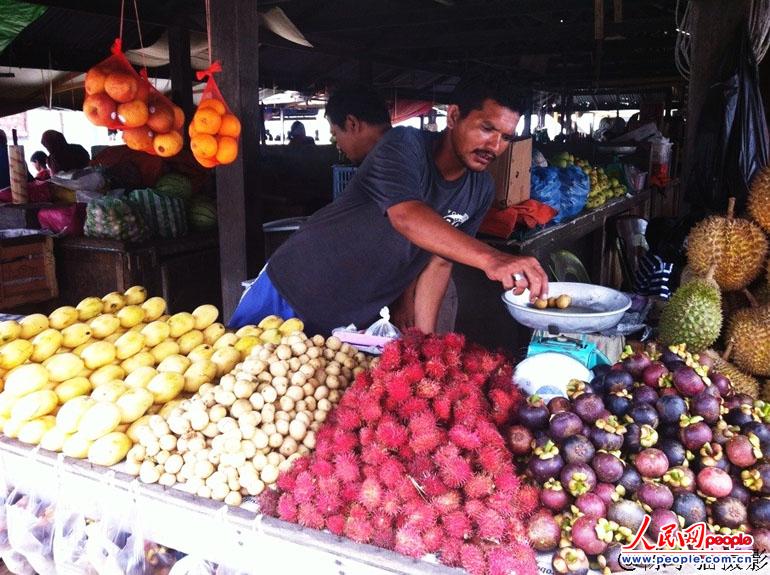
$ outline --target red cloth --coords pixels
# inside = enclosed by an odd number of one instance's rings
[[[51,201],[51,194],[48,180],[47,181],[32,180],[27,183],[28,203],[42,203]],[[12,198],[11,190],[10,186],[0,190],[0,203],[12,203]]]
[[[502,238],[508,238],[513,232],[516,226],[520,222],[531,229],[538,225],[544,225],[554,218],[558,212],[549,205],[530,199],[505,209],[491,208],[483,220],[479,230],[482,233]]]

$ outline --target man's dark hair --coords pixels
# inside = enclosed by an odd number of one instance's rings
[[[458,106],[462,117],[467,116],[471,111],[481,109],[486,100],[492,100],[505,107],[522,115],[528,110],[528,97],[523,91],[505,77],[485,76],[466,77],[457,84],[452,94],[450,102]]]
[[[351,115],[371,125],[391,125],[390,116],[388,108],[385,102],[372,88],[359,84],[348,84],[337,87],[330,95],[326,108],[326,116],[334,125],[344,128],[346,116]]]
[[[31,159],[32,162],[37,162],[41,164],[44,168],[47,167],[47,155],[42,151],[37,151],[32,154]]]

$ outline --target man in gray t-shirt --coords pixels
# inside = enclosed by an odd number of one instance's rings
[[[440,135],[407,128],[392,128],[369,153],[340,198],[316,213],[274,253],[258,282],[266,284],[254,291],[254,299],[274,289],[283,309],[292,309],[307,325],[309,331],[328,333],[332,328],[353,323],[364,328],[377,318],[380,308],[395,301],[415,279],[415,325],[427,332],[433,331],[438,312],[451,272],[451,260],[481,269],[492,280],[501,282],[505,289],[515,288],[518,294],[528,286],[533,298],[547,293],[547,277],[535,258],[502,253],[473,238],[495,195],[492,179],[484,170],[512,141],[522,107],[503,87],[487,83],[466,84],[447,111],[447,130]],[[272,311],[249,300],[248,292],[230,324],[234,327],[259,320]]]

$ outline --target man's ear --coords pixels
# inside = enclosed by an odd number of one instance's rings
[[[453,104],[447,107],[447,128],[452,129],[456,126],[460,118],[460,110],[458,106]]]
[[[348,114],[345,119],[345,132],[351,131],[356,132],[360,130],[361,126],[361,121],[356,117],[350,114]]]

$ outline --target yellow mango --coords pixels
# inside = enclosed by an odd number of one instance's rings
[[[56,415],[57,423],[57,427],[61,428],[66,433],[75,433],[78,429],[81,420],[84,414],[92,407],[96,405],[96,401],[90,397],[86,396],[80,396],[72,399],[63,404]]]
[[[91,393],[90,396],[98,402],[116,402],[119,397],[128,390],[127,386],[120,380],[114,380],[95,387]]]
[[[122,293],[116,292],[111,292],[102,297],[103,307],[102,312],[106,314],[109,313],[116,313],[122,309],[126,304],[126,298]]]
[[[19,321],[21,328],[20,338],[28,340],[50,327],[48,317],[42,314],[37,313],[26,316]]]
[[[104,313],[93,318],[89,323],[92,333],[92,337],[99,339],[103,339],[111,335],[117,331],[120,326],[120,322],[115,315],[108,313]]]
[[[136,286],[132,286],[123,292],[125,299],[127,305],[139,305],[143,303],[147,298],[147,291],[145,287],[138,285],[134,285]]]
[[[62,339],[61,345],[73,349],[87,342],[91,337],[92,332],[90,326],[85,323],[79,322],[71,325],[61,331]]]
[[[22,330],[21,326],[17,320],[6,320],[1,322],[0,323],[0,344],[4,344],[19,338],[21,336]]]
[[[233,333],[225,333],[213,344],[213,348],[216,350],[226,347],[234,347],[237,342],[239,338]]]
[[[87,439],[82,433],[78,432],[69,436],[64,442],[62,447],[62,451],[66,456],[81,459],[85,459],[94,440]]]
[[[55,425],[55,426],[48,430],[42,437],[40,441],[40,446],[45,449],[55,452],[61,452],[65,441],[73,434],[64,432],[62,429]]]
[[[57,394],[60,404],[63,404],[73,398],[85,395],[91,392],[93,386],[87,377],[75,377],[58,384],[53,390]]]
[[[61,330],[73,324],[78,321],[79,313],[75,307],[69,306],[63,306],[54,310],[48,317],[50,328]]]
[[[170,330],[170,337],[177,338],[181,336],[195,328],[196,322],[195,318],[190,312],[180,312],[173,315],[168,319],[168,323]]]
[[[264,330],[252,324],[243,326],[236,331],[235,334],[238,338],[243,338],[247,336],[254,336],[259,337]]]
[[[154,366],[156,362],[154,356],[148,351],[140,351],[140,352],[122,361],[120,365],[128,375],[132,373],[141,367]]]
[[[145,338],[140,332],[128,331],[120,336],[115,342],[116,352],[116,357],[122,361],[138,353],[143,349],[145,342]]]
[[[158,364],[157,369],[158,372],[173,372],[183,374],[192,363],[190,359],[180,354],[172,354],[167,356]]]
[[[55,426],[55,417],[50,415],[46,415],[26,422],[19,428],[17,437],[21,442],[33,445],[39,444],[43,436]]]
[[[233,370],[236,364],[241,361],[241,355],[239,351],[232,347],[225,347],[216,350],[211,359],[217,366],[217,376],[219,377]]]
[[[124,381],[125,384],[129,389],[134,388],[145,388],[147,384],[158,372],[153,366],[141,366],[136,369],[127,375]]]
[[[119,408],[113,403],[104,401],[100,402],[98,401],[85,412],[79,422],[78,431],[85,438],[93,441],[116,429],[120,422],[121,416]]]
[[[139,443],[139,429],[143,427],[149,428],[149,422],[151,415],[147,414],[148,415],[144,415],[129,425],[125,433],[130,438],[133,443]]]
[[[198,307],[191,313],[195,320],[195,329],[200,330],[204,330],[215,322],[219,314],[219,311],[216,306],[209,304],[205,304]]]
[[[184,389],[185,381],[184,376],[178,373],[169,372],[159,373],[148,382],[147,388],[153,395],[155,404],[163,404],[175,398]]]
[[[170,327],[166,322],[158,321],[154,321],[147,324],[140,332],[144,337],[144,344],[149,347],[153,347],[167,340],[170,336]]]
[[[122,327],[127,329],[139,324],[139,323],[143,322],[145,315],[145,311],[138,305],[128,305],[117,312],[116,316],[119,320]]]
[[[11,419],[23,421],[27,421],[41,417],[50,413],[58,406],[58,396],[51,390],[46,389],[33,392],[20,398],[14,405],[11,411]]]
[[[98,439],[92,443],[88,450],[87,457],[91,463],[109,467],[123,460],[132,446],[132,442],[128,436],[124,433],[114,431]]]
[[[0,348],[0,368],[9,370],[26,362],[31,356],[34,351],[34,347],[32,343],[25,339],[17,339],[5,344]]]
[[[90,375],[89,379],[93,387],[99,386],[115,380],[124,380],[126,373],[122,366],[110,364],[109,365],[105,365],[97,369]]]
[[[209,326],[203,330],[204,336],[204,343],[209,345],[213,345],[216,341],[226,333],[226,327],[221,323],[214,323]]]
[[[141,304],[142,309],[145,311],[145,321],[150,322],[157,320],[165,313],[166,307],[166,302],[163,298],[155,296],[157,297],[151,297]]]
[[[212,382],[216,378],[218,370],[217,364],[210,360],[203,360],[192,363],[184,373],[185,382],[184,391],[193,393],[197,392],[200,387],[203,383]]]
[[[154,397],[152,393],[143,387],[129,389],[118,398],[115,402],[121,413],[121,423],[125,424],[129,424],[134,422],[144,415],[154,402]]]
[[[195,347],[193,350],[191,350],[187,356],[192,362],[195,362],[210,359],[214,352],[214,348],[210,345],[205,343]]]
[[[276,315],[269,315],[264,318],[258,323],[258,327],[264,330],[276,329],[284,322],[283,318]]]
[[[180,348],[180,354],[187,355],[196,347],[204,343],[204,336],[202,331],[195,329],[184,334],[177,339],[177,342]]]
[[[99,297],[88,297],[80,301],[76,307],[78,314],[78,318],[80,322],[85,322],[93,318],[102,313],[103,303]]]
[[[177,354],[179,353],[179,346],[175,340],[168,339],[153,347],[150,352],[155,359],[157,365],[170,355]]]
[[[96,369],[100,367],[111,363],[116,357],[116,349],[113,343],[103,341],[98,341],[89,345],[82,351],[81,356],[87,368],[92,369]]]
[[[5,380],[4,392],[13,396],[20,397],[45,388],[48,385],[50,378],[49,370],[43,365],[35,363],[29,363],[18,366],[7,373]]]

